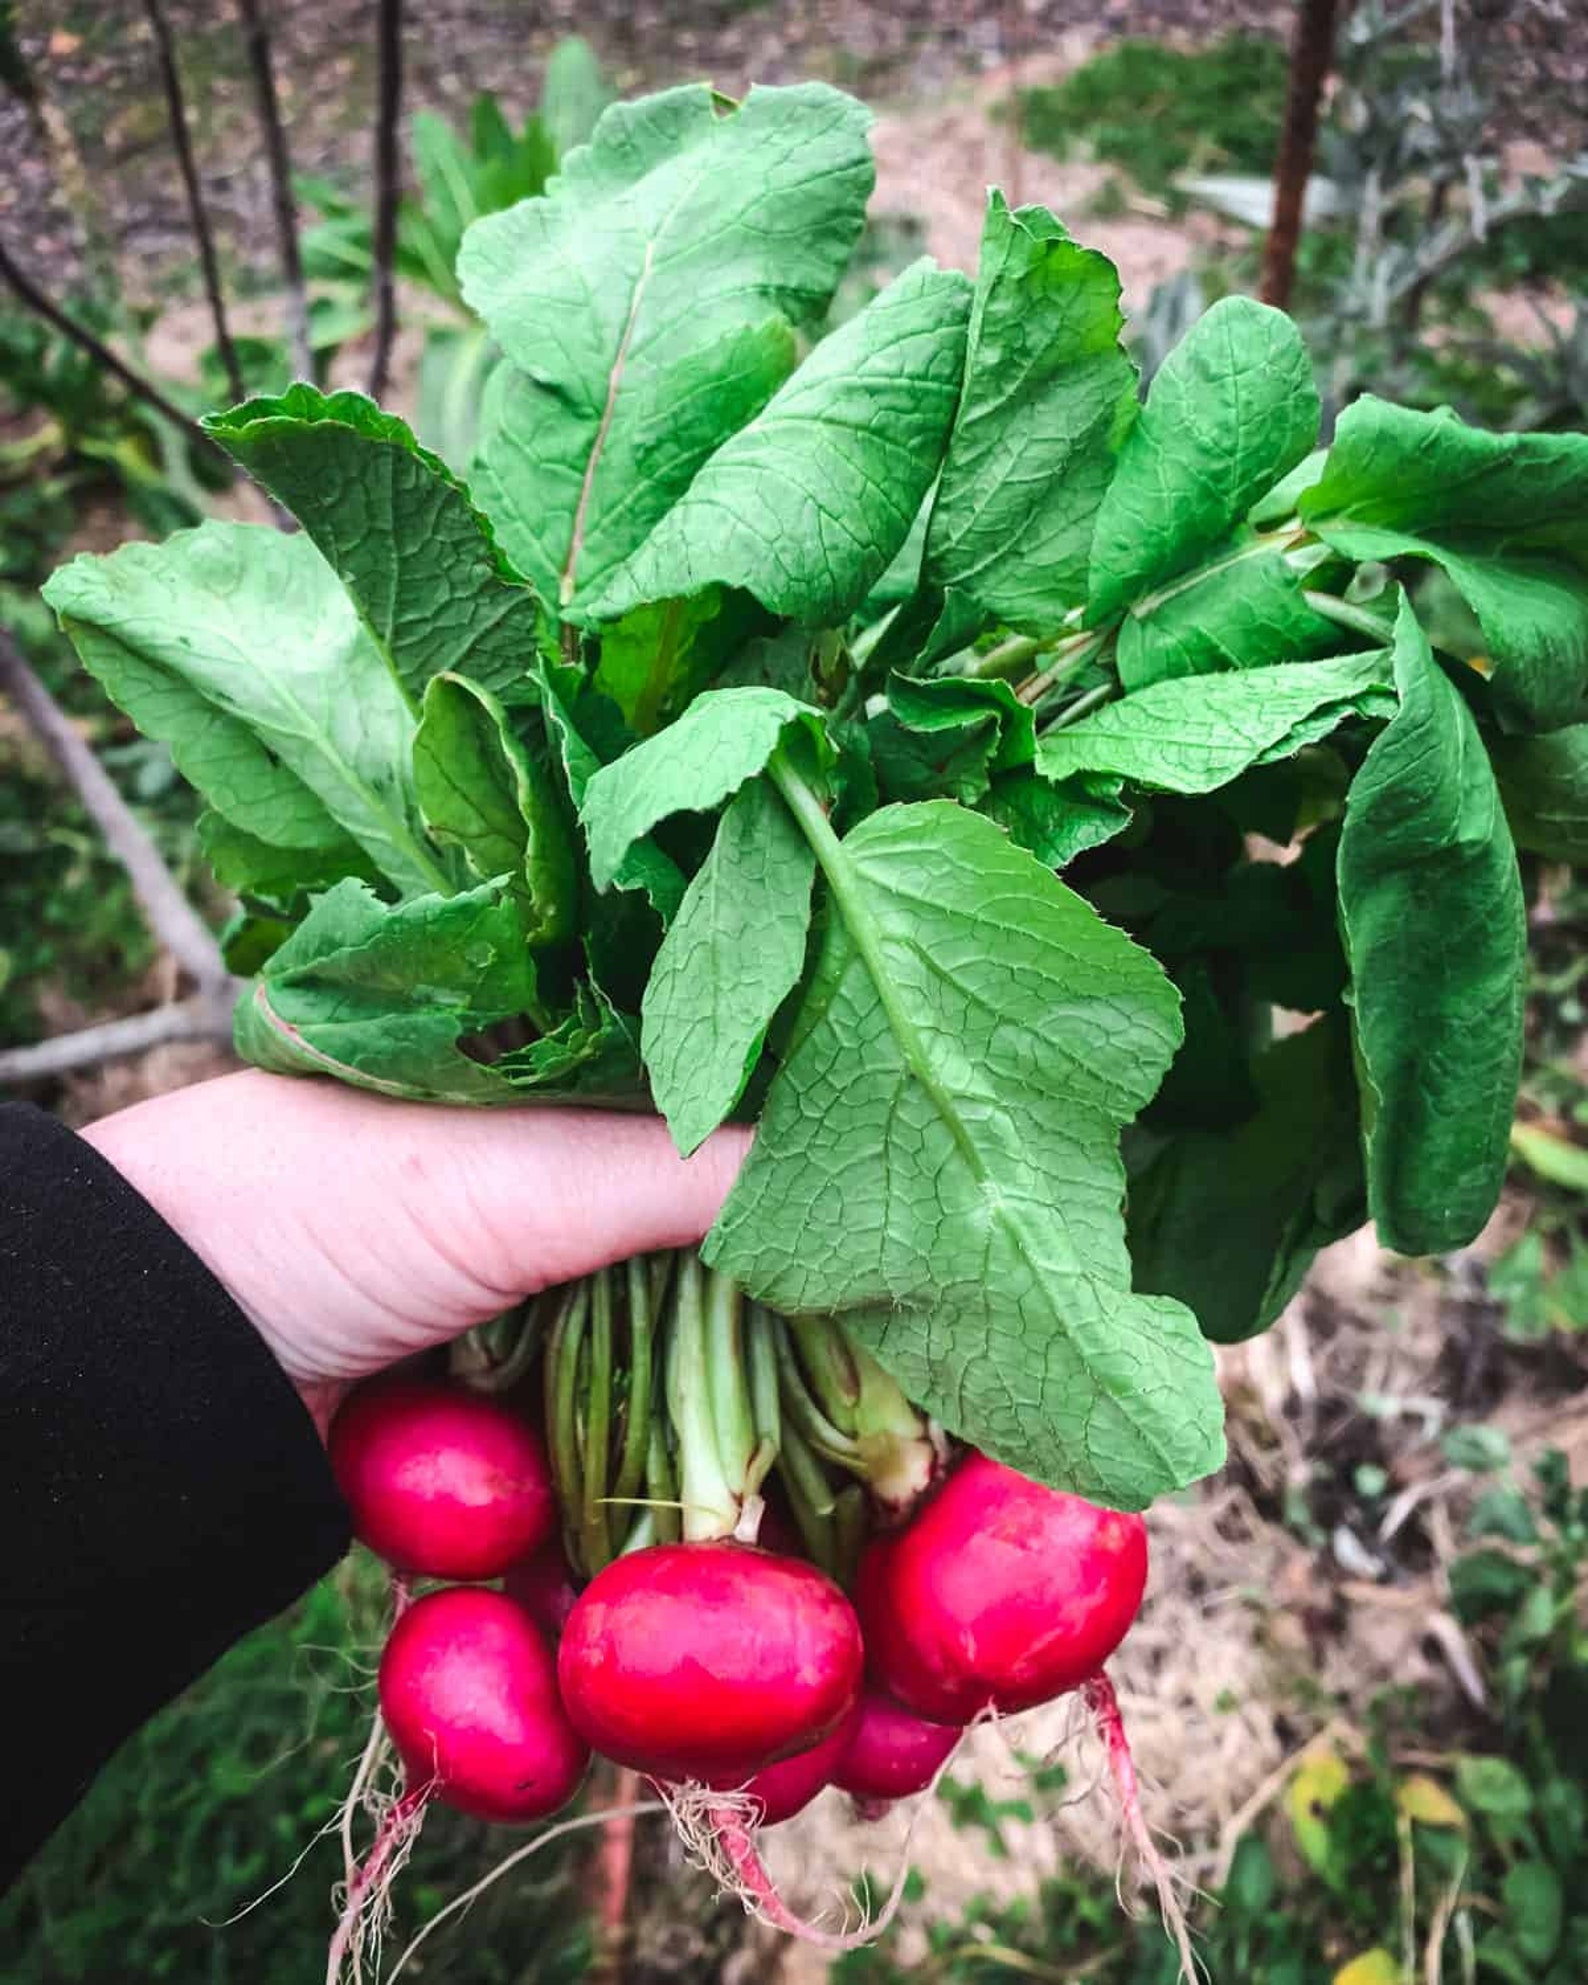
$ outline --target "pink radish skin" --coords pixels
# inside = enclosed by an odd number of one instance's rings
[[[838,1787],[869,1807],[912,1796],[928,1788],[964,1734],[960,1728],[921,1719],[875,1688],[866,1689],[850,1728],[849,1741],[832,1779]]]
[[[520,1605],[555,1647],[580,1593],[560,1540],[553,1536],[528,1556],[509,1568],[503,1579],[504,1592]]]
[[[556,1522],[555,1496],[545,1452],[537,1433],[522,1419],[496,1400],[424,1381],[400,1380],[359,1388],[344,1405],[330,1428],[329,1455],[336,1480],[350,1508],[355,1535],[395,1570],[461,1582],[498,1577],[550,1535]]]
[[[771,1763],[815,1746],[845,1718],[859,1694],[864,1659],[858,1622],[849,1601],[832,1581],[810,1564],[728,1542],[655,1546],[619,1557],[584,1589],[567,1622],[558,1653],[559,1683],[569,1718],[594,1750],[666,1783],[691,1780],[738,1787]]]
[[[806,1808],[826,1786],[834,1781],[834,1773],[851,1743],[857,1712],[852,1712],[837,1728],[812,1748],[764,1768],[745,1783],[742,1790],[759,1804],[759,1826],[776,1827]],[[719,1782],[715,1790],[734,1789]]]
[[[558,1697],[554,1656],[527,1613],[504,1593],[461,1587],[431,1593],[413,1603],[392,1629],[379,1668],[380,1708],[414,1792],[424,1790],[471,1817],[502,1823],[527,1823],[555,1812],[574,1795],[587,1769],[590,1754],[567,1718]]]
[[[1147,1573],[1147,1534],[1140,1516],[1107,1511],[1078,1497],[1048,1489],[977,1453],[966,1458],[905,1529],[874,1540],[862,1560],[856,1595],[872,1675],[902,1706],[931,1721],[963,1725],[987,1708],[1011,1714],[1043,1703],[1074,1689],[1096,1673],[1126,1634],[1140,1607]]]

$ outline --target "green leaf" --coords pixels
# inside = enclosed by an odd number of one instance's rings
[[[1058,221],[1040,205],[1011,211],[996,188],[989,195],[970,325],[963,392],[930,521],[924,571],[929,584],[971,597],[989,618],[1040,634],[1056,628],[1067,609],[1085,598],[1093,526],[1114,466],[1115,452],[1136,411],[1136,367],[1119,343],[1123,321],[1117,272],[1105,256],[1075,244]]]
[[[1036,769],[1055,781],[1079,774],[1106,774],[1143,787],[1187,794],[1206,793],[1230,782],[1249,767],[1287,756],[1327,735],[1349,716],[1386,717],[1394,710],[1388,655],[1379,650],[1309,662],[1277,665],[1257,671],[1161,681],[1129,695],[1077,723],[1049,734],[1038,746]]]
[[[1307,455],[1317,438],[1319,404],[1306,347],[1287,316],[1241,296],[1220,300],[1195,324],[1155,375],[1145,408],[1121,448],[1117,471],[1098,512],[1091,558],[1089,620],[1100,623],[1200,562],[1237,527],[1260,496]]]
[[[1566,1899],[1558,1873],[1543,1860],[1531,1860],[1515,1864],[1506,1871],[1501,1890],[1512,1940],[1523,1957],[1535,1965],[1544,1965],[1552,1957],[1560,1941]]]
[[[1258,1104],[1256,1113],[1230,1131],[1187,1129],[1160,1141],[1142,1136],[1143,1158],[1131,1168],[1127,1226],[1138,1291],[1174,1296],[1193,1310],[1206,1336],[1219,1343],[1239,1342],[1269,1328],[1295,1293],[1319,1249],[1357,1229],[1366,1217],[1360,1139],[1350,1061],[1336,1028],[1321,1022],[1275,1043],[1252,1061]]]
[[[1133,810],[1118,797],[1119,781],[1077,779],[1056,784],[1036,771],[1025,770],[995,779],[980,809],[1007,832],[1016,845],[1032,853],[1046,868],[1061,870],[1082,853],[1106,843],[1130,825]]]
[[[1476,613],[1489,647],[1495,709],[1509,729],[1550,731],[1581,719],[1588,690],[1588,436],[1572,434],[1495,434],[1468,427],[1448,411],[1424,414],[1365,395],[1341,414],[1324,477],[1301,501],[1301,515],[1320,538],[1348,557],[1363,560],[1414,556],[1440,564]]]
[[[594,680],[596,688],[616,702],[630,728],[643,737],[670,719],[711,680],[728,656],[741,648],[749,624],[766,624],[757,607],[740,597],[711,588],[689,599],[674,599],[643,605],[600,630],[600,654]]]
[[[1490,755],[1516,846],[1555,861],[1588,865],[1588,724],[1579,724],[1534,737],[1509,737],[1489,739]]]
[[[464,293],[512,362],[494,374],[487,396],[476,487],[511,557],[547,598],[577,615],[685,492],[708,457],[763,406],[795,362],[794,328],[820,319],[859,234],[874,175],[866,139],[869,111],[823,84],[754,90],[732,111],[703,84],[676,89],[606,110],[588,146],[570,153],[545,195],[478,222],[466,234],[458,266]]]
[[[974,804],[986,794],[994,773],[1030,765],[1035,752],[1035,729],[1030,709],[1019,701],[1008,682],[957,677],[922,679],[894,675],[888,682],[886,708],[871,716],[866,735],[881,791],[886,799],[906,801],[946,796]]]
[[[941,459],[960,385],[970,288],[962,276],[921,261],[905,272],[855,317],[827,338],[751,422],[724,442],[649,536],[585,601],[595,619],[616,617],[647,601],[693,594],[714,583],[743,589],[779,616],[834,626],[858,606],[903,543]]]
[[[771,1019],[798,979],[805,955],[815,857],[782,800],[764,778],[745,782],[722,816],[710,854],[692,881],[653,965],[642,1008],[642,1049],[656,1101],[681,1152],[687,1157],[732,1110],[757,1064]]]
[[[909,1393],[953,1431],[1028,1473],[1116,1506],[1136,1508],[1218,1466],[1224,1446],[1212,1362],[1189,1314],[1174,1302],[1132,1295],[1123,1231],[1118,1130],[1150,1097],[1179,1039],[1175,996],[1157,964],[983,818],[945,802],[882,809],[837,842],[809,789],[796,780],[783,787],[818,855],[830,892],[821,953],[748,1161],[705,1248],[709,1259],[784,1314],[838,1312]]]
[[[547,945],[570,934],[578,901],[578,871],[568,822],[549,771],[531,758],[513,732],[501,704],[484,688],[460,676],[435,675],[427,687],[413,750],[416,795],[429,832],[436,841],[461,848],[473,873],[481,882],[505,877],[523,912],[526,938],[531,945]]]
[[[577,669],[550,663],[542,669],[538,679],[549,742],[563,770],[569,796],[576,811],[581,811],[587,787],[604,762],[586,735],[590,716],[604,707],[609,715],[617,715],[610,704],[604,705]],[[670,920],[684,895],[685,879],[674,861],[649,840],[640,840],[631,847],[612,877],[619,890],[642,892],[663,926]],[[600,930],[601,918],[598,908],[587,907],[593,935]]]
[[[1469,1755],[1460,1758],[1456,1767],[1456,1789],[1460,1803],[1509,1829],[1526,1820],[1532,1811],[1533,1795],[1527,1780],[1517,1767],[1501,1757]]]
[[[212,807],[199,815],[196,828],[200,851],[220,884],[238,894],[287,903],[301,892],[323,890],[350,876],[374,883],[379,875],[360,846],[348,836],[321,849],[285,848],[251,835]]]
[[[1401,711],[1373,744],[1349,791],[1338,865],[1341,922],[1351,974],[1366,1133],[1370,1206],[1383,1244],[1408,1255],[1461,1247],[1477,1234],[1493,1209],[1503,1179],[1521,1064],[1526,928],[1515,853],[1475,722],[1455,686],[1439,668],[1410,606],[1402,601],[1393,654]]]
[[[1480,1424],[1452,1427],[1441,1439],[1441,1450],[1445,1458],[1452,1466],[1477,1472],[1489,1472],[1506,1466],[1512,1457],[1509,1438],[1501,1428]]]
[[[1540,1125],[1516,1123],[1511,1127],[1510,1138],[1512,1150],[1537,1176],[1568,1191],[1588,1196],[1588,1149],[1559,1136]]]
[[[507,891],[492,883],[451,898],[423,897],[398,906],[385,905],[357,881],[348,881],[317,900],[304,922],[268,962],[253,991],[239,1005],[236,1028],[237,1051],[257,1065],[283,1073],[323,1073],[387,1095],[470,1103],[513,1100],[501,1076],[463,1054],[458,1039],[519,1015],[536,1004],[535,977],[516,904]]]
[[[1305,600],[1302,583],[1279,550],[1245,536],[1216,549],[1207,563],[1129,611],[1120,626],[1115,659],[1123,687],[1132,691],[1163,679],[1310,659],[1341,645],[1340,627],[1312,610]]]
[[[275,845],[330,849],[351,837],[404,894],[451,889],[451,873],[424,836],[411,781],[410,757],[414,723],[401,691],[333,572],[309,540],[263,527],[211,521],[157,545],[130,543],[102,559],[84,556],[53,574],[43,591],[90,672],[145,733],[168,743],[180,771],[237,827]]]
[[[589,142],[602,113],[612,99],[612,90],[589,43],[578,35],[561,37],[547,60],[539,112],[560,161],[576,146]]]
[[[608,889],[619,875],[626,856],[655,826],[675,813],[708,811],[733,795],[745,781],[763,770],[774,752],[797,732],[807,735],[828,764],[833,756],[822,721],[814,711],[779,690],[748,687],[711,692],[697,699],[676,723],[589,777],[579,809],[589,843],[591,875],[598,890]]]
[[[508,565],[467,491],[438,458],[419,447],[406,424],[354,391],[325,395],[299,382],[279,398],[257,399],[204,421],[205,429],[298,519],[344,583],[373,639],[415,707],[434,675],[464,673],[497,695],[526,690],[536,651],[551,639],[542,603]]]

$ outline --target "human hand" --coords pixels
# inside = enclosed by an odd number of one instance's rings
[[[748,1148],[748,1131],[721,1130],[688,1161],[679,1158],[660,1119],[585,1109],[472,1110],[384,1100],[348,1088],[248,1071],[157,1097],[90,1126],[82,1133],[195,1251],[252,1321],[324,1432],[349,1383],[461,1333],[534,1292],[635,1254],[693,1243],[706,1233]]]

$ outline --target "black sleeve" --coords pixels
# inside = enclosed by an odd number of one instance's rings
[[[6,1712],[7,1785],[0,1803],[0,1888],[8,1885],[119,1743],[245,1632],[282,1610],[348,1548],[347,1518],[311,1419],[257,1333],[197,1257],[97,1152],[42,1111],[0,1106],[0,1677]]]

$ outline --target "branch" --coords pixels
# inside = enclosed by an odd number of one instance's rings
[[[376,203],[374,232],[375,340],[368,386],[370,398],[380,401],[387,387],[397,319],[393,270],[399,190],[397,136],[402,89],[402,0],[380,0],[378,28],[379,80],[375,152]]]
[[[22,303],[94,359],[97,364],[117,378],[135,398],[178,427],[186,437],[212,451],[235,476],[235,465],[196,423],[148,379],[136,371],[88,329],[65,314],[27,277],[0,241],[0,280],[9,286]]]
[[[103,834],[106,843],[125,868],[152,933],[201,989],[210,989],[230,980],[217,943],[176,882],[154,843],[121,796],[95,755],[32,669],[13,639],[0,629],[0,689],[43,742]]]
[[[143,0],[152,32],[167,104],[172,139],[184,187],[220,358],[233,398],[238,402],[247,397],[240,366],[227,321],[214,242],[195,160],[172,33],[163,0]]]
[[[277,96],[267,23],[259,0],[238,0],[238,11],[244,25],[247,53],[253,76],[259,117],[264,133],[278,243],[287,294],[288,327],[294,367],[301,378],[312,381],[314,368],[295,202],[292,190],[290,157]]]
[[[1302,0],[1292,45],[1287,96],[1276,171],[1273,215],[1265,249],[1261,296],[1264,302],[1282,308],[1289,306],[1306,188],[1311,173],[1321,91],[1332,60],[1337,0]]]
[[[229,1042],[231,1035],[232,1012],[240,982],[228,980],[188,999],[143,1013],[102,1023],[19,1048],[0,1050],[0,1085],[11,1086],[50,1079],[124,1055],[139,1053],[164,1044],[193,1041]]]

